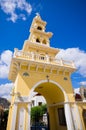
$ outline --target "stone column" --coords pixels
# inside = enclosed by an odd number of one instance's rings
[[[77,104],[75,102],[74,107],[75,109],[74,114],[74,119],[76,119],[76,121],[74,121],[76,128],[76,130],[83,130],[82,124],[81,121],[82,123],[80,116],[80,115]]]
[[[11,125],[11,129],[9,130],[15,130],[16,125],[16,121],[17,111],[17,104],[15,102],[13,108],[12,120]]]
[[[73,122],[72,115],[70,107],[71,106],[67,103],[65,104],[64,105],[65,114],[67,126],[67,130],[74,130],[74,126]]]
[[[30,126],[31,128],[30,124],[31,116],[30,117],[31,113],[31,102],[29,102],[28,105],[28,119],[27,130],[31,130],[31,129]]]
[[[50,56],[46,55],[46,61],[49,62],[49,57]]]
[[[34,52],[31,52],[32,60],[34,60]]]

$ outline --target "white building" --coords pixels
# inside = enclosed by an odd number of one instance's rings
[[[37,93],[33,93],[34,96],[33,97],[31,101],[32,102],[31,107],[36,106],[43,105],[41,104],[46,104],[46,101],[44,97]]]

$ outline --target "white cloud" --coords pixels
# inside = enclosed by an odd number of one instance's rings
[[[12,52],[9,50],[7,50],[3,52],[2,53],[0,56],[0,78],[7,78],[8,76],[10,63],[12,58]]]
[[[69,48],[67,49],[63,50],[65,49],[61,49],[61,50],[56,57],[59,58],[61,58],[66,60],[70,60],[74,61],[76,68],[78,69],[78,73],[82,75],[84,77],[86,77],[86,52],[82,50],[81,50],[78,48]]]
[[[79,85],[86,86],[86,81],[83,81],[79,83],[81,84]]]
[[[8,22],[9,21],[15,22],[18,18],[18,15],[14,13],[11,13],[11,17],[7,18]]]
[[[32,11],[32,7],[30,3],[29,5],[28,1],[27,3],[26,0],[0,0],[0,6],[1,8],[4,12],[5,13],[8,15],[10,15],[9,19],[8,17],[7,20],[12,20],[10,21],[14,22],[18,19],[26,20],[26,17],[24,13],[23,12],[23,11],[26,12],[27,15],[30,15]],[[17,14],[17,9],[19,11]],[[21,15],[22,14],[24,15]]]
[[[21,17],[23,21],[24,20],[25,22],[26,18],[24,14],[20,14],[20,19]]]
[[[4,51],[1,55],[1,61],[7,65],[9,65],[9,64],[11,61],[12,56],[12,52],[9,50]]]
[[[10,93],[12,89],[13,85],[13,83],[7,83],[5,84],[1,84],[0,87],[0,97],[6,98],[10,100],[11,98]]]

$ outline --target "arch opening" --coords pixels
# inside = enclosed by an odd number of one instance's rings
[[[45,98],[47,107],[47,122],[48,122],[47,126],[49,130],[56,130],[56,129],[58,130],[62,128],[64,125],[65,130],[67,130],[66,119],[65,120],[64,107],[64,103],[67,98],[65,95],[66,95],[64,90],[63,89],[59,84],[52,81],[49,81],[49,83],[46,79],[46,81],[42,81],[36,84],[31,91],[33,91],[30,93],[30,98],[34,97],[31,94],[32,92],[37,92],[37,95],[41,95]]]
[[[37,86],[34,90],[34,91],[39,93],[43,96],[44,96],[47,102],[47,104],[55,104],[61,102],[65,101],[64,100],[64,95],[61,89],[54,84],[53,83],[45,82],[47,83],[43,83]]]
[[[38,37],[36,40],[37,43],[40,43],[40,41]]]
[[[42,27],[40,26],[37,27],[38,30],[42,30]]]
[[[45,39],[43,40],[43,44],[46,44],[47,43]]]

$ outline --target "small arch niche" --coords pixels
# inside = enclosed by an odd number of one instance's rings
[[[46,40],[44,38],[43,43],[43,44],[47,44]]]
[[[42,27],[40,26],[37,27],[38,30],[42,30]]]

